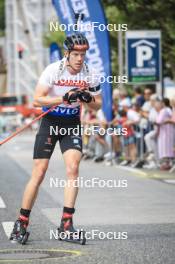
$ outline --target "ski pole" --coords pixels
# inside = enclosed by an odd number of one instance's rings
[[[13,138],[19,134],[27,128],[29,127],[37,121],[39,120],[54,109],[57,105],[54,105],[45,112],[44,112],[37,117],[28,124],[18,129],[13,133],[9,136],[0,142],[0,146],[1,146]]]

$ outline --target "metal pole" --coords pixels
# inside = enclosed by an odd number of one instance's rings
[[[123,39],[122,32],[123,31],[118,31],[118,62],[119,76],[121,76],[122,78],[123,74],[123,45],[122,40],[123,42],[122,37]],[[119,83],[119,89],[122,88],[123,88],[123,83]]]
[[[145,128],[141,127],[141,138],[140,147],[141,147],[140,152],[141,162],[143,160],[144,150],[144,129]]]
[[[112,135],[110,135],[109,138],[109,145],[110,159],[110,164],[112,167],[113,163],[113,156],[112,158],[113,152],[113,142]],[[110,128],[113,126],[110,124],[108,124],[108,127]]]

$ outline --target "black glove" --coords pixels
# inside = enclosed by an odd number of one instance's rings
[[[81,102],[89,103],[96,100],[94,98],[89,92],[85,91],[82,91],[78,93],[78,97]]]
[[[71,90],[64,95],[63,97],[63,101],[69,104],[76,103],[78,98],[78,92],[77,91],[73,89],[74,90]]]

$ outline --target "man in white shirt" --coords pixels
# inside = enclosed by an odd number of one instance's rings
[[[67,177],[70,184],[65,186],[64,193],[64,202],[63,213],[61,221],[60,230],[74,232],[72,217],[75,210],[74,207],[79,188],[73,184],[78,176],[79,166],[82,154],[82,141],[81,134],[74,134],[73,129],[80,126],[80,106],[83,104],[92,109],[97,110],[101,107],[101,92],[100,85],[97,79],[92,77],[94,70],[89,68],[84,62],[86,52],[89,48],[89,44],[86,38],[81,34],[75,34],[67,37],[64,43],[65,52],[65,56],[63,60],[50,64],[42,73],[37,84],[34,97],[34,106],[42,107],[45,112],[51,107],[55,106],[55,108],[43,118],[38,132],[36,138],[34,149],[34,164],[31,178],[27,184],[24,193],[19,217],[14,226],[10,239],[13,241],[25,244],[28,238],[27,225],[28,227],[30,213],[36,199],[40,184],[43,180],[48,167],[50,158],[54,150],[55,146],[58,140],[59,142],[65,163]],[[59,134],[52,134],[50,127],[54,132],[58,126]],[[66,134],[61,134],[61,129],[66,130]]]

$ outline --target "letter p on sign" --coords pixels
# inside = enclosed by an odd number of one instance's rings
[[[144,66],[144,62],[150,60],[152,58],[153,52],[151,47],[144,45],[140,45],[142,46],[137,46],[136,49],[136,61],[137,67],[142,67]]]

